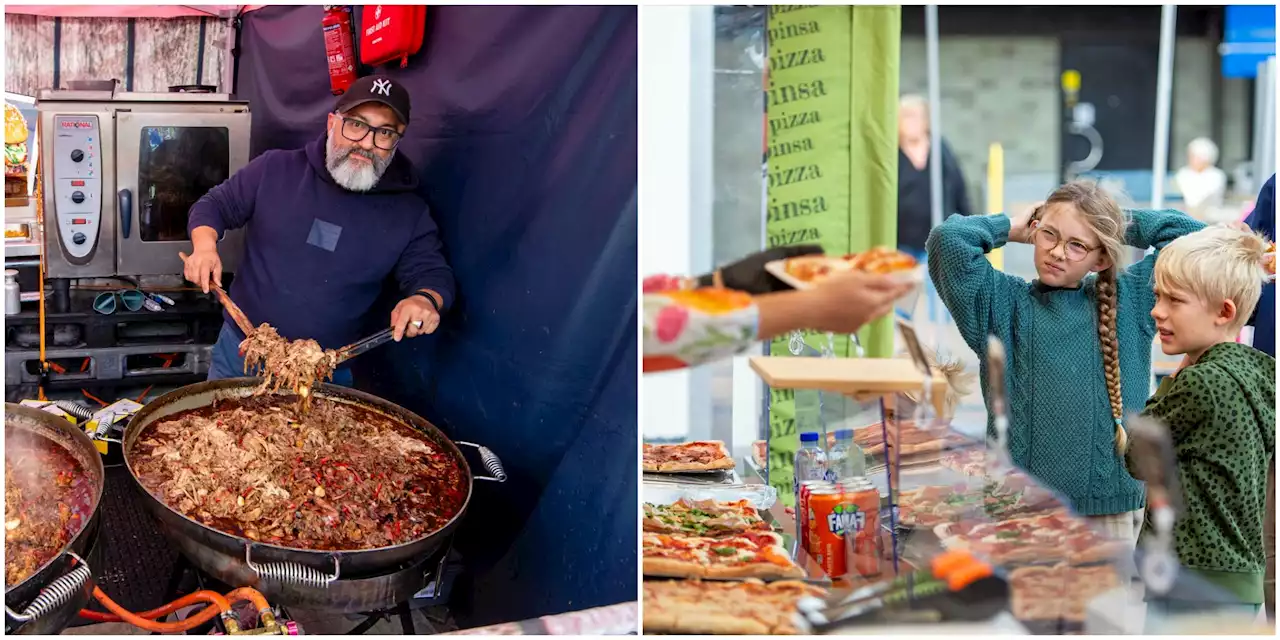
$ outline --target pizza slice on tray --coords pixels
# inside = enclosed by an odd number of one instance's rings
[[[779,581],[766,584],[756,580],[725,582],[690,580],[646,580],[643,585],[643,633],[747,635],[792,635],[800,633],[795,621],[798,617],[797,604],[805,596],[824,597],[826,590],[797,581]]]
[[[951,446],[957,446],[964,443],[962,439],[943,428],[931,429],[920,428],[914,421],[903,420],[898,423],[895,434],[893,426],[883,427],[879,422],[854,429],[854,440],[863,450],[866,455],[882,455],[886,448],[886,437],[895,444],[901,456],[913,456],[928,453],[938,453]]]
[[[782,537],[772,532],[748,532],[737,535],[722,537],[699,537],[652,533],[644,533],[642,541],[643,574],[647,576],[728,579],[752,577],[766,579],[803,578],[807,575],[790,557],[782,545]]]
[[[1056,565],[1042,565],[1017,568],[1009,573],[1011,611],[1015,618],[1025,621],[1064,621],[1074,623],[1084,623],[1089,602],[1098,596],[1120,586],[1120,577],[1111,565],[1075,566],[1063,562]]]
[[[1034,485],[1022,477],[1008,476],[999,480],[972,486],[967,484],[947,485],[930,485],[902,491],[899,495],[899,522],[909,527],[935,527],[940,524],[967,520],[976,521],[1004,520],[1033,515],[1066,515],[1066,510],[1053,494]]]
[[[878,247],[861,253],[838,256],[812,255],[788,259],[785,264],[785,270],[788,275],[804,283],[817,283],[835,274],[854,271],[877,274],[889,274],[908,271],[917,268],[918,262],[910,255],[890,248]]]
[[[698,500],[681,499],[671,504],[644,503],[643,508],[643,530],[647,532],[691,535],[708,537],[771,530],[770,525],[764,521],[755,507],[746,499],[731,502],[711,500]]]
[[[722,441],[694,441],[675,444],[644,444],[642,454],[642,469],[646,472],[690,472],[724,470],[733,469],[736,465]]]
[[[1018,564],[1059,560],[1074,564],[1085,564],[1109,560],[1128,548],[1128,543],[1111,538],[1095,530],[1082,520],[1062,512],[1057,512],[995,522],[974,523],[970,521],[939,524],[934,532],[948,549],[967,549],[997,564]]]

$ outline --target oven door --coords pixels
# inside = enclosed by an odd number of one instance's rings
[[[187,227],[191,205],[248,163],[250,118],[249,112],[212,112],[118,112],[116,118],[116,183],[113,197],[116,213],[117,274],[126,275],[182,274],[183,265],[178,253],[192,250]],[[243,253],[244,229],[227,232],[217,245],[225,271],[235,272]]]

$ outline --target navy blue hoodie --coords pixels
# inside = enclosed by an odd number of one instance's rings
[[[338,348],[359,339],[365,316],[375,301],[387,276],[393,274],[404,296],[424,288],[440,293],[447,310],[454,296],[454,277],[442,254],[438,231],[425,202],[416,193],[417,177],[409,160],[397,153],[374,189],[366,193],[350,192],[335,183],[325,165],[325,139],[324,135],[301,150],[268,150],[196,202],[189,213],[188,231],[206,225],[220,232],[247,226],[245,255],[229,293],[253,324],[269,323],[288,339],[313,338],[324,348]]]

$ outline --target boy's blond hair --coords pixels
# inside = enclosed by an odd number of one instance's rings
[[[1174,240],[1161,250],[1156,260],[1154,272],[1155,290],[1162,293],[1177,289],[1189,292],[1211,305],[1218,304],[1225,300],[1233,300],[1237,310],[1236,318],[1229,327],[1234,332],[1240,330],[1252,315],[1260,297],[1263,282],[1267,274],[1261,265],[1270,241],[1256,233],[1220,225],[1209,227]]]

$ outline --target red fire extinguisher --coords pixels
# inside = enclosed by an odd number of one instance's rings
[[[328,60],[328,67],[331,84],[331,92],[335,95],[342,95],[356,79],[355,60],[350,10],[346,6],[325,5],[322,23],[325,48]]]

